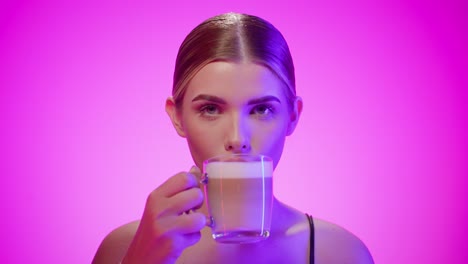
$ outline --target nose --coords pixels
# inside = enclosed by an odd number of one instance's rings
[[[229,152],[236,153],[247,153],[251,150],[250,137],[250,131],[247,119],[238,114],[234,114],[230,121],[231,124],[227,127],[225,143],[225,150]]]

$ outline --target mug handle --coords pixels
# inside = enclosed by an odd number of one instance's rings
[[[203,173],[203,175],[200,180],[200,183],[204,185],[207,185],[208,183],[208,175],[207,173]]]
[[[206,219],[206,226],[211,227],[211,228],[214,227],[214,218],[211,216],[207,216]],[[203,173],[203,175],[200,180],[200,183],[206,187],[208,183],[208,175],[207,173]]]

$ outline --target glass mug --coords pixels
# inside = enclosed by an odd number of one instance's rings
[[[249,243],[261,241],[269,237],[270,232],[273,191],[273,160],[267,156],[259,155],[233,154],[207,159],[203,164],[203,175],[201,181],[203,183],[205,196],[207,200],[208,211],[211,222],[212,236],[217,242],[224,243]]]

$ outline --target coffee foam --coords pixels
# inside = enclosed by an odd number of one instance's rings
[[[262,172],[265,178],[272,177],[273,171],[273,166],[271,161],[258,161],[256,162],[212,162],[205,165],[205,169],[207,174],[208,174],[208,178],[262,178]]]

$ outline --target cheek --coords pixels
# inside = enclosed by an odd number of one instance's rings
[[[263,130],[263,133],[258,133],[256,138],[253,139],[252,146],[256,152],[272,157],[276,165],[279,160],[282,153],[285,141],[286,135],[286,126],[276,126],[269,128],[265,129],[265,127],[259,128],[259,131]]]
[[[191,154],[193,159],[197,165],[201,166],[201,163],[206,159],[216,155],[220,145],[219,140],[219,132],[212,128],[206,125],[201,125],[193,121],[186,121],[185,131],[187,136],[187,140]]]

